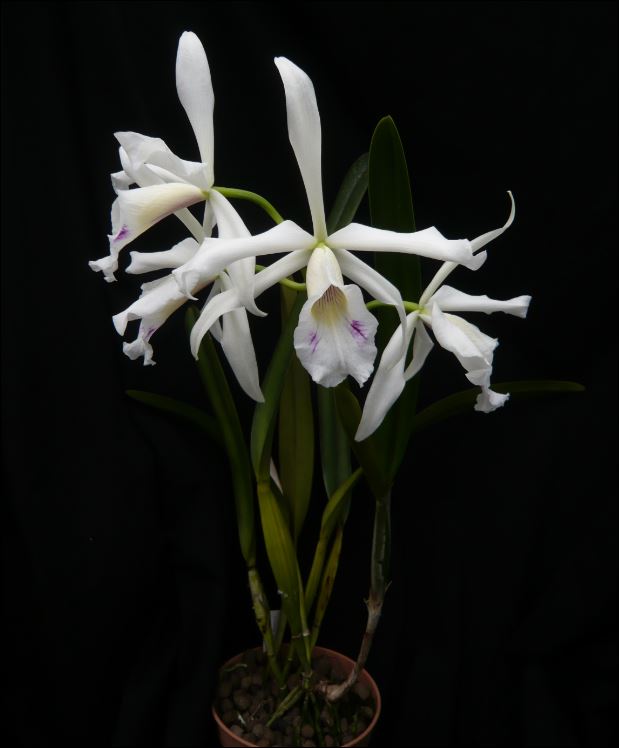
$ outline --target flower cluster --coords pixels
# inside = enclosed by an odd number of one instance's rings
[[[196,136],[201,161],[185,161],[174,154],[161,139],[130,132],[117,133],[122,170],[111,176],[117,196],[113,204],[109,255],[89,264],[113,282],[120,251],[155,223],[174,213],[192,235],[168,250],[149,253],[133,252],[126,272],[138,274],[165,269],[172,272],[142,285],[140,298],[112,319],[119,334],[124,335],[129,320],[140,320],[138,338],[122,347],[130,358],[144,357],[144,364],[154,364],[151,336],[177,308],[207,286],[211,288],[190,339],[191,352],[197,357],[200,342],[208,330],[218,340],[243,390],[257,402],[263,399],[247,313],[263,316],[255,301],[267,289],[306,267],[307,299],[299,316],[293,342],[299,360],[317,384],[332,388],[350,375],[362,386],[372,374],[377,351],[374,340],[378,322],[367,308],[361,288],[375,300],[395,307],[401,320],[382,356],[368,394],[356,438],[362,441],[378,427],[410,378],[420,370],[433,344],[425,328],[431,329],[438,344],[456,355],[471,383],[482,387],[475,408],[489,413],[508,398],[489,389],[495,341],[452,312],[501,311],[524,317],[531,297],[524,296],[504,301],[469,295],[442,284],[458,264],[476,271],[487,258],[482,248],[508,228],[514,217],[514,203],[506,225],[472,240],[448,240],[434,227],[411,233],[399,233],[353,223],[331,234],[327,230],[322,190],[320,118],[312,82],[302,70],[285,58],[274,59],[285,89],[289,138],[304,182],[312,220],[312,233],[285,219],[266,232],[252,236],[234,206],[214,185],[213,91],[207,57],[197,35],[186,31],[180,39],[176,65],[177,92]],[[398,288],[353,253],[359,251],[408,253],[444,263],[409,315]],[[284,255],[261,271],[256,273],[256,257]],[[187,208],[200,203],[203,207],[202,222]],[[409,345],[413,344],[412,359],[406,364]]]

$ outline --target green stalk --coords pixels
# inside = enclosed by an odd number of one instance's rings
[[[257,568],[249,566],[248,569],[248,576],[255,617],[263,638],[269,665],[277,682],[279,687],[283,687],[285,681],[278,663],[276,655],[277,651],[274,645],[273,636],[270,619],[270,612],[259,574]]]
[[[256,193],[241,189],[216,186],[212,188],[227,198],[235,199],[242,199],[250,201],[254,203],[264,210],[273,220],[277,224],[282,223],[284,220],[277,210],[264,198]]]
[[[366,308],[369,310],[381,308],[391,307],[396,308],[392,305],[376,300],[372,300],[366,303]],[[417,303],[409,301],[404,300],[403,305],[406,312],[422,311],[424,307]]]
[[[328,702],[334,702],[340,699],[356,682],[366,663],[381,614],[386,590],[388,586],[387,579],[390,550],[390,511],[391,497],[389,492],[376,501],[372,549],[371,568],[371,579],[369,597],[366,603],[368,612],[366,627],[357,659],[347,679],[342,684],[325,684],[318,688],[324,695]]]

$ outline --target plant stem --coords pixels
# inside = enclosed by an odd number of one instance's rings
[[[258,194],[250,191],[234,188],[215,186],[213,188],[225,197],[230,198],[244,199],[253,202],[260,207],[278,224],[284,221],[283,217],[279,213],[267,200]]]
[[[270,620],[270,613],[259,574],[255,567],[248,567],[248,575],[249,583],[255,616],[259,629],[262,634],[265,648],[270,668],[280,688],[284,685],[284,679],[277,660]]]
[[[423,311],[423,306],[417,303],[405,300],[403,301],[404,309],[408,312],[419,311]],[[366,303],[366,308],[369,310],[380,308],[388,307],[393,305],[383,302],[376,300],[372,300]]]
[[[347,679],[342,684],[319,684],[317,690],[323,693],[328,702],[334,702],[340,699],[356,682],[366,663],[381,614],[385,593],[387,589],[387,579],[390,549],[390,509],[391,497],[389,491],[381,498],[376,500],[371,566],[371,577],[369,597],[366,603],[368,615],[365,631],[357,659]]]

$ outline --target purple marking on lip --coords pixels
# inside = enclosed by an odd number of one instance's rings
[[[312,346],[312,353],[315,353],[317,347],[320,339],[319,339],[317,331],[313,331],[310,335],[309,341],[311,346]]]
[[[357,320],[352,320],[350,323],[351,330],[354,337],[364,339],[362,340],[367,340],[367,336],[364,332],[363,324]]]
[[[148,342],[153,333],[157,330],[157,327],[149,327],[145,334],[143,338],[145,342]]]
[[[123,239],[129,234],[129,228],[125,225],[123,225],[117,235],[115,236],[114,241],[115,242],[121,241]]]

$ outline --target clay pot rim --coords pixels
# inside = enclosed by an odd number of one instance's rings
[[[369,684],[375,704],[374,716],[365,731],[361,733],[351,742],[343,744],[341,748],[352,748],[361,744],[374,730],[381,712],[382,704],[380,691],[376,683],[368,671],[363,669],[358,679],[364,679]],[[219,729],[228,734],[244,748],[257,748],[256,744],[248,741],[232,732],[222,721],[213,704],[211,710],[214,719]],[[315,646],[312,654],[332,656],[343,661],[352,669],[354,661],[342,653],[320,646]],[[220,670],[233,664],[247,652],[261,649],[260,646],[243,651],[231,658],[222,665]]]

